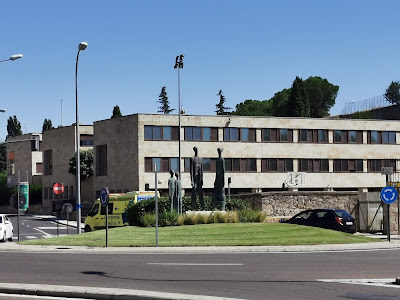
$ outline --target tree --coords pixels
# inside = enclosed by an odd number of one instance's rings
[[[49,119],[44,119],[44,120],[42,128],[42,132],[45,132],[43,131],[54,129],[53,124],[52,126],[52,121]]]
[[[308,97],[310,105],[310,117],[317,118],[321,118],[329,115],[329,111],[331,107],[335,104],[335,100],[337,96],[339,90],[339,86],[334,85],[328,82],[329,81],[320,77],[310,77],[304,81],[305,91]]]
[[[240,103],[236,105],[236,110],[230,113],[233,115],[250,116],[265,116],[272,115],[272,107],[271,102],[266,100],[262,101],[258,100],[253,100],[249,99],[244,101],[244,103]]]
[[[387,88],[385,93],[384,96],[387,101],[393,104],[399,105],[400,103],[400,82],[398,81],[392,81],[388,88]]]
[[[166,86],[164,86],[163,88],[162,86],[161,92],[159,95],[159,99],[157,102],[161,104],[158,111],[160,113],[168,114],[174,110],[176,110],[170,108],[169,102],[166,90]]]
[[[6,170],[7,168],[7,160],[6,147],[6,143],[1,143],[0,146],[0,172],[2,172]]]
[[[22,135],[21,125],[16,116],[15,115],[12,117],[10,116],[8,120],[7,126],[7,130],[8,134],[7,137],[12,137]]]
[[[80,156],[80,178],[82,182],[93,176],[94,172],[93,161],[93,149],[88,149],[90,150],[80,150],[79,154]],[[74,153],[69,159],[69,167],[68,172],[76,176],[76,153]]]
[[[291,92],[291,89],[285,89],[281,91],[276,93],[275,93],[273,97],[268,101],[272,103],[272,111],[271,115],[276,116],[284,117],[285,116],[289,116],[289,108],[288,103]]]
[[[120,111],[120,109],[118,105],[117,105],[115,106],[114,106],[113,110],[113,114],[111,118],[111,119],[121,117],[122,115]]]
[[[230,114],[227,110],[232,108],[226,107],[225,106],[226,99],[224,95],[223,97],[223,93],[220,89],[217,95],[220,99],[218,104],[217,104],[214,106],[218,109],[215,111],[217,115],[226,115]]]
[[[297,76],[293,83],[289,99],[288,98],[289,113],[291,117],[310,117],[310,103],[308,97],[306,93],[304,81]]]

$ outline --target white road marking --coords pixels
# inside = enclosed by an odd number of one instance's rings
[[[243,266],[243,264],[241,263],[147,263],[150,265],[165,265],[172,266],[170,265],[183,266]]]
[[[395,278],[382,278],[378,279],[319,279],[316,281],[327,282],[335,283],[354,284],[363,285],[376,286],[385,287],[400,288],[400,285],[394,284],[396,280]]]
[[[25,298],[29,298],[38,299],[38,296],[34,295],[11,294],[1,293],[0,294],[0,300],[2,297],[13,298],[19,298],[23,297],[25,300]],[[82,299],[84,298],[68,298],[60,297],[44,296],[40,296],[40,299],[44,299],[65,300],[72,300],[70,299],[77,300],[86,300],[89,298]]]
[[[34,230],[36,230],[40,232],[45,235],[49,236],[53,236],[51,234],[47,233],[46,232],[41,230],[38,228],[34,228]]]
[[[51,230],[55,230],[58,228],[56,227],[35,227],[38,229],[44,229]],[[58,229],[66,230],[67,228],[66,226],[60,225],[60,227]],[[69,226],[69,229],[73,228]]]
[[[30,239],[35,239],[38,237],[34,236],[25,236],[25,238]]]

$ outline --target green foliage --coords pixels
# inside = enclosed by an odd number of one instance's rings
[[[49,119],[45,118],[42,126],[42,132],[45,132],[43,131],[54,129],[53,124],[52,126],[52,121]]]
[[[305,91],[308,97],[310,105],[310,116],[314,118],[319,118],[326,117],[329,113],[330,108],[335,104],[335,100],[337,96],[339,90],[339,86],[334,85],[330,84],[327,80],[320,77],[310,77],[304,81]]]
[[[153,213],[146,213],[140,217],[141,226],[144,227],[151,227],[155,226],[156,220],[155,214]]]
[[[162,87],[160,95],[159,93],[159,98],[158,103],[160,103],[160,106],[158,112],[166,114],[168,114],[174,110],[170,108],[169,102],[166,90],[166,86],[165,86],[163,87]]]
[[[352,119],[374,119],[373,115],[372,115],[371,111],[363,111],[361,112],[357,112],[353,113],[350,117]]]
[[[93,176],[94,172],[93,167],[93,149],[90,149],[86,150],[80,150],[79,157],[80,155],[80,178],[82,182]],[[76,176],[76,153],[74,153],[69,159],[69,167],[68,172]]]
[[[240,222],[244,223],[253,222],[264,222],[266,215],[266,214],[260,211],[254,210],[239,210],[238,212],[237,210],[238,217],[240,221]]]
[[[42,186],[40,185],[34,184],[30,184],[29,187],[29,204],[41,204],[42,202]]]
[[[16,116],[15,115],[12,117],[10,116],[7,123],[7,131],[8,133],[7,137],[12,137],[22,135],[21,125]]]
[[[118,105],[116,105],[115,107],[114,105],[113,112],[111,119],[121,117],[122,115],[120,109]]]
[[[305,89],[305,85],[302,79],[297,76],[293,83],[291,90],[290,96],[288,101],[289,111],[289,116],[294,117],[310,117],[310,103],[307,95]]]
[[[215,106],[217,110],[215,111],[217,115],[229,115],[230,113],[226,111],[232,108],[230,108],[225,106],[226,99],[224,95],[223,97],[223,93],[220,89],[217,95],[218,97],[219,95],[219,103],[215,105]]]
[[[167,210],[163,209],[159,214],[159,226],[173,226],[177,225],[177,223],[179,216],[178,212],[174,210],[172,211]]]
[[[0,172],[6,171],[7,169],[7,154],[6,143],[1,143],[0,146]]]
[[[9,200],[11,196],[14,192],[13,188],[11,188],[7,187],[7,171],[5,170],[0,173],[0,205],[6,205],[10,204],[10,201]]]
[[[127,217],[129,225],[145,226],[142,219],[142,216],[147,213],[151,213],[154,214],[155,210],[155,198],[140,201],[135,204],[128,207],[126,211],[127,211]],[[251,208],[251,204],[248,202],[239,198],[232,198],[226,201],[226,211],[245,210]],[[160,197],[158,200],[158,206],[159,212],[170,212],[170,203],[168,197]],[[183,211],[187,211],[191,210],[191,198],[185,196],[182,200],[182,207]],[[212,199],[210,196],[204,196],[205,210],[212,211]],[[197,203],[197,207],[201,207],[199,203]],[[207,220],[204,220],[204,223],[207,223]],[[193,221],[195,224],[198,221]],[[176,221],[178,224],[178,219]]]
[[[243,103],[236,104],[236,110],[231,113],[232,115],[253,116],[278,116],[282,117],[295,116],[307,116],[317,118],[328,116],[330,109],[335,103],[339,87],[328,82],[328,80],[315,76],[303,81],[298,76],[293,83],[295,90],[293,91],[293,87],[288,89],[283,89],[282,91],[275,93],[271,99],[262,101],[256,100],[247,100]]]
[[[385,93],[384,96],[387,101],[393,104],[400,104],[400,82],[398,81],[392,81],[388,88],[387,88]]]

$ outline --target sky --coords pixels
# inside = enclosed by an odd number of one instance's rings
[[[278,0],[253,0],[143,1],[61,0],[57,1],[5,0],[2,4],[0,23],[1,32],[0,60],[7,59],[14,54],[23,53],[22,59],[0,63],[0,107],[7,111],[0,115],[0,140],[4,140],[7,134],[7,118],[16,115],[21,124],[23,133],[41,132],[44,119],[50,119],[55,127],[75,124],[75,65],[79,42],[88,42],[87,49],[80,52],[78,71],[79,122],[86,125],[111,117],[114,106],[118,105],[123,116],[138,113],[157,113],[160,105],[157,101],[162,87],[165,85],[171,107],[178,109],[178,73],[174,70],[175,56],[184,53],[184,67],[180,72],[181,104],[188,115],[215,115],[215,105],[219,102],[218,91],[222,90],[227,101],[225,105],[232,108],[248,99],[267,100],[282,89],[290,88],[296,76],[306,79],[311,76],[319,76],[338,86],[339,90],[331,115],[340,114],[346,102],[359,101],[381,95],[392,81],[400,80],[400,55],[399,22],[400,0],[304,0],[300,1]]]

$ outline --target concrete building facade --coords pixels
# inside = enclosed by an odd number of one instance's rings
[[[280,190],[284,187],[290,190],[373,190],[385,186],[385,176],[381,175],[381,167],[393,167],[394,171],[399,170],[399,158],[400,142],[399,121],[325,119],[260,117],[224,116],[205,116],[181,115],[181,161],[183,189],[189,192],[191,188],[189,168],[194,146],[198,148],[199,156],[203,158],[204,172],[203,188],[208,192],[212,191],[215,178],[215,161],[218,156],[217,148],[222,148],[226,167],[225,188],[229,177],[231,177],[231,193]],[[155,189],[154,163],[159,171],[158,178],[163,181],[157,187],[166,192],[170,169],[178,170],[178,115],[135,114],[118,118],[94,122],[94,144],[95,166],[94,189],[97,196],[105,185],[113,192],[124,192],[130,190]],[[296,175],[300,180],[296,181]]]
[[[56,206],[66,202],[72,203],[75,208],[76,190],[76,177],[68,172],[69,166],[69,159],[76,151],[76,127],[73,125],[48,130],[43,133],[42,149],[43,157],[43,177],[42,181],[43,201],[43,213],[52,213],[56,210]],[[93,139],[93,126],[89,125],[80,125],[80,149],[85,150],[92,149]],[[86,208],[93,203],[93,177],[88,180],[81,183],[81,204]],[[53,191],[53,187],[54,183],[62,183],[64,186],[64,192],[57,196]]]
[[[18,179],[21,182],[28,182],[40,185],[42,177],[41,177],[43,170],[41,146],[42,140],[42,133],[31,133],[7,138],[6,141],[7,163],[7,185],[10,187],[18,185]]]

